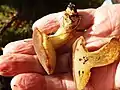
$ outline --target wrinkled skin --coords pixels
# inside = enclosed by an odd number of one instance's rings
[[[84,35],[87,42],[86,47],[91,51],[96,50],[106,43],[107,42],[102,42],[103,39],[110,36],[115,35],[119,35],[120,33],[120,8],[120,4],[116,4],[118,5],[113,5],[103,6],[96,9],[93,9],[79,10],[80,15],[82,16],[81,25],[81,29],[85,29],[88,30],[84,33],[80,33],[80,35]],[[22,73],[17,75],[12,79],[11,84],[12,90],[76,90],[75,87],[75,85],[72,79],[71,69],[69,64],[71,64],[69,54],[62,53],[62,56],[58,56],[60,57],[57,61],[57,68],[54,75],[47,76],[44,71],[41,71],[41,74],[29,72],[30,73]],[[85,90],[114,90],[114,87],[119,88],[120,86],[120,80],[119,76],[120,72],[120,65],[118,61],[114,62],[114,63],[107,66],[96,68],[94,68],[91,70],[92,74],[90,79],[86,87],[85,86]],[[48,33],[52,31],[56,31],[59,27],[62,20],[61,17],[63,13],[61,12],[53,14],[46,16],[39,20],[35,22],[33,26],[33,31],[35,27],[40,28],[42,28],[43,32]],[[9,51],[6,53],[4,54],[6,54],[12,51],[7,50]],[[0,56],[0,60],[1,58],[3,56]],[[25,53],[26,55],[28,54],[26,53]],[[59,66],[63,65],[62,66],[62,67]],[[24,67],[24,62],[23,65]]]

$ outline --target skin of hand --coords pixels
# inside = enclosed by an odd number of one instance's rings
[[[108,5],[100,7],[96,9],[91,9],[79,10],[79,13],[81,16],[82,17],[80,29],[86,29],[86,31],[85,33],[81,33],[80,35],[84,35],[85,38],[87,43],[86,46],[90,51],[93,51],[98,49],[107,42],[103,42],[103,39],[114,35],[119,35],[120,33],[119,29],[120,29],[120,4],[116,4],[112,5]],[[58,56],[57,65],[55,72],[55,74],[49,76],[45,74],[44,70],[42,74],[42,71],[41,74],[34,72],[21,73],[14,76],[11,82],[11,86],[12,90],[76,90],[75,85],[75,84],[72,77],[71,70],[70,66],[71,60],[70,54],[65,52],[59,51],[62,52],[61,55]],[[85,90],[119,90],[120,85],[120,81],[119,77],[120,73],[120,66],[119,61],[117,61],[107,66],[96,68],[94,68],[91,70],[92,74],[90,79],[86,87],[85,86]],[[59,28],[60,24],[62,21],[61,17],[63,13],[64,12],[58,12],[60,13],[56,13],[48,15],[36,21],[33,25],[33,31],[35,27],[40,28],[42,28],[43,32],[48,33],[52,32],[50,31],[55,31]],[[12,51],[8,50],[8,52],[4,54],[6,54]],[[0,60],[1,58],[3,56],[0,56]],[[36,55],[32,55],[33,57]],[[24,54],[28,55],[27,53]],[[14,48],[11,49],[14,50]],[[33,61],[35,61],[34,58]],[[64,48],[66,47],[61,47]]]

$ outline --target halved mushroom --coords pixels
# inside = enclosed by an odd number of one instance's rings
[[[37,28],[33,31],[33,42],[35,50],[40,62],[45,70],[48,74],[52,74],[54,70],[56,63],[56,54],[54,49],[56,49],[67,43],[67,41],[68,41],[73,37],[72,33],[78,29],[80,24],[80,19],[81,21],[80,14],[79,16],[74,5],[70,3],[67,8],[65,12],[64,13],[62,26],[61,24],[60,28],[54,33],[56,34],[51,35],[47,35],[44,33],[40,31],[43,31]]]
[[[120,55],[120,41],[119,37],[113,38],[106,44],[98,50],[97,51],[89,52],[85,46],[85,41],[83,37],[82,36],[76,40],[73,46],[73,53],[72,57],[73,61],[73,76],[76,84],[77,90],[83,90],[86,85],[88,82],[91,74],[90,69],[94,67],[98,67],[107,65],[113,63],[116,59],[117,61]]]
[[[42,33],[37,29],[35,29],[33,33],[33,42],[36,53],[41,64],[45,70],[48,74],[52,74],[55,68],[56,62],[56,55],[53,45],[52,45],[50,40],[48,38],[46,34]]]

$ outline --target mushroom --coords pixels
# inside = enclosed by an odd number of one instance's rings
[[[59,28],[55,33],[56,34],[51,35],[47,35],[44,33],[40,31],[43,31],[37,28],[33,31],[33,42],[35,50],[36,53],[40,62],[40,63],[43,67],[47,73],[48,74],[52,74],[54,71],[56,63],[56,54],[55,50],[65,44],[74,37],[73,33],[78,29],[79,29],[79,28],[81,17],[77,12],[76,7],[75,9],[75,5],[70,3],[67,8],[65,12],[64,10],[63,20],[62,24]]]
[[[72,57],[73,61],[73,74],[74,80],[76,84],[77,90],[83,90],[86,85],[88,82],[91,74],[90,70],[95,67],[99,67],[111,64],[112,63],[116,60],[118,60],[120,53],[120,41],[119,37],[115,37],[111,38],[111,40],[106,44],[98,50],[97,51],[89,52],[87,48],[85,46],[85,41],[84,37],[80,36],[82,37],[80,37],[74,42],[73,47]]]

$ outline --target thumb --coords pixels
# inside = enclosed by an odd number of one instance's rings
[[[81,17],[81,20],[80,29],[86,29],[90,27],[92,24],[93,26],[94,20],[94,15],[95,9],[79,9],[78,12]]]

